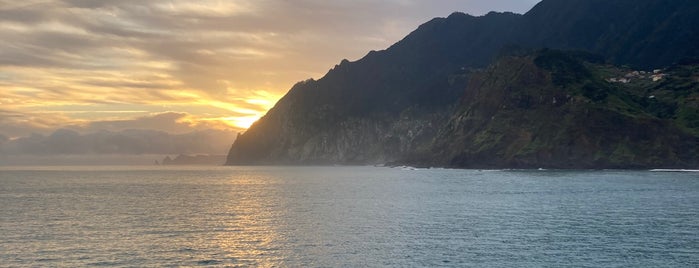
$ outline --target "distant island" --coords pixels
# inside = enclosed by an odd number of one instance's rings
[[[431,20],[386,50],[372,52],[356,62],[342,61],[320,79],[298,82],[268,113],[237,138],[226,159],[226,165],[290,164],[396,164],[466,168],[632,168],[699,168],[699,15],[699,2],[650,0],[632,1],[573,0],[567,1],[544,0],[524,15],[492,12],[480,18],[460,13]]]
[[[226,155],[202,155],[204,154],[196,155],[188,155],[180,154],[173,158],[167,156],[160,161],[156,161],[155,163],[161,165],[215,165],[219,166],[224,164],[226,160]]]

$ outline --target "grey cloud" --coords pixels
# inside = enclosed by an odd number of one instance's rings
[[[101,8],[110,7],[127,4],[132,4],[143,3],[142,0],[88,0],[63,0],[62,2],[71,7],[92,9],[97,8]]]
[[[31,6],[29,7],[10,9],[0,8],[0,22],[5,21],[17,22],[24,23],[34,23],[44,21],[51,17],[51,13],[41,8],[32,9]]]
[[[0,110],[0,135],[5,135],[11,137],[26,136],[32,133],[42,133],[54,129],[59,126],[47,126],[45,121],[40,118],[30,115],[20,112],[8,110]]]
[[[51,156],[46,164],[55,164],[57,160],[52,156],[64,155],[115,155],[174,154],[224,154],[236,137],[237,133],[229,130],[217,130],[205,125],[191,125],[177,121],[187,118],[188,114],[171,112],[140,117],[129,120],[118,120],[93,122],[87,125],[67,125],[54,131],[57,127],[49,128],[41,127],[41,124],[23,124],[19,123],[33,120],[43,115],[29,115],[9,110],[0,110],[0,159],[0,166],[4,163],[30,163],[38,157],[45,156]],[[17,136],[16,133],[23,133],[22,137],[11,139],[7,136]],[[44,119],[51,121],[56,121],[50,118]]]
[[[0,110],[0,135],[12,137],[25,137],[29,136],[33,133],[38,134],[44,134],[49,133],[59,128],[63,128],[84,133],[103,131],[120,131],[132,129],[159,131],[175,134],[179,134],[219,128],[220,126],[204,123],[206,122],[192,123],[187,121],[190,115],[182,112],[169,112],[137,117],[132,119],[112,120],[101,120],[89,122],[86,124],[82,124],[72,121],[64,115],[47,112],[33,114],[4,110]],[[230,115],[237,115],[231,111]]]
[[[51,67],[64,65],[59,62],[45,55],[41,55],[33,53],[32,49],[22,49],[24,50],[9,49],[0,45],[0,49],[2,49],[0,52],[0,66],[8,66],[31,67]]]
[[[367,45],[379,46],[370,49],[380,49],[390,44],[362,44],[363,40],[372,40],[361,36],[382,36],[382,26],[397,21],[409,21],[404,27],[413,27],[432,16],[445,16],[453,11],[471,9],[480,12],[486,8],[506,9],[513,6],[521,12],[535,3],[531,0],[466,1],[330,1],[310,0],[288,1],[242,1],[254,7],[255,12],[235,14],[228,16],[212,16],[205,13],[192,13],[172,14],[160,6],[173,1],[107,1],[63,0],[0,11],[0,20],[9,20],[35,26],[42,22],[58,21],[88,32],[90,37],[61,32],[33,31],[21,37],[7,34],[3,39],[20,43],[10,48],[4,47],[1,64],[23,66],[75,68],[99,68],[88,63],[80,62],[79,57],[73,59],[58,55],[60,51],[80,56],[113,47],[125,47],[144,51],[148,58],[172,62],[178,67],[170,74],[181,79],[191,88],[219,93],[222,87],[209,80],[224,79],[249,83],[265,78],[236,65],[263,65],[268,68],[276,61],[301,61],[305,59],[316,63],[296,65],[308,73],[322,73],[340,59],[360,56],[369,49]],[[278,59],[236,58],[219,51],[224,48],[242,48],[253,47],[264,52],[286,53]],[[201,34],[214,30],[225,34],[217,37],[208,37]],[[241,38],[241,34],[262,35],[264,40]],[[404,29],[399,33],[392,33],[394,41],[411,29]],[[214,55],[201,55],[198,50],[214,50]],[[348,47],[347,43],[357,43],[356,48]],[[279,67],[281,72],[290,70]],[[293,51],[300,51],[295,57]]]
[[[36,44],[46,44],[51,50],[55,52],[59,51],[77,54],[90,53],[90,50],[98,50],[107,44],[107,42],[94,39],[88,36],[44,31],[31,34],[30,36],[31,40],[26,40],[25,43]]]
[[[197,131],[181,134],[172,134],[160,131],[148,130],[101,131],[85,134],[81,134],[75,131],[64,129],[60,129],[47,136],[37,134],[12,140],[0,139],[0,154],[5,156],[22,155],[73,155],[96,154],[216,154],[224,154],[229,145],[234,141],[236,133],[229,131],[213,130]]]
[[[153,115],[154,116],[145,116],[131,119],[104,121],[98,121],[89,123],[87,126],[78,128],[84,131],[92,131],[103,130],[118,131],[128,129],[142,129],[159,130],[172,133],[178,133],[189,132],[193,130],[192,126],[189,124],[177,121],[186,117],[187,117],[187,113],[170,112]]]

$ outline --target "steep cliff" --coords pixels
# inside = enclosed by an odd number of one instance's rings
[[[544,47],[592,51],[614,64],[643,69],[665,67],[685,59],[699,56],[699,22],[695,15],[699,9],[699,2],[650,0],[634,1],[569,0],[565,1],[545,0],[526,14],[492,13],[479,17],[456,13],[446,18],[433,19],[388,49],[372,52],[356,62],[343,61],[318,80],[308,80],[297,84],[263,117],[238,138],[229,151],[227,164],[373,164],[395,162],[466,167],[484,166],[629,167],[694,163],[690,154],[696,150],[691,130],[675,130],[680,124],[668,118],[648,117],[645,109],[636,109],[643,98],[625,92],[595,73],[604,69],[598,59],[568,60],[567,56],[553,57],[549,63],[539,54],[501,57],[519,51],[532,51]],[[638,142],[655,144],[643,152],[627,150],[619,146],[633,146]],[[603,129],[610,126],[622,127],[629,135],[587,129]],[[602,155],[616,152],[615,161],[600,160]],[[545,150],[532,144],[550,139]],[[630,93],[650,86],[634,85]],[[630,134],[641,130],[646,131],[643,137]],[[500,56],[500,60],[486,70],[480,72]],[[617,111],[627,106],[635,109]],[[640,101],[627,102],[628,97]],[[630,160],[632,154],[640,155]]]
[[[487,69],[473,76],[456,111],[438,135],[430,153],[424,153],[425,159],[412,159],[415,163],[457,167],[528,168],[627,168],[659,167],[674,168],[699,166],[699,68],[695,65],[679,65],[664,71],[642,73],[609,65],[587,62],[573,53],[545,50],[533,55],[503,58]]]
[[[314,102],[314,98],[306,91],[296,89],[308,85],[298,84],[294,89],[248,131],[238,137],[228,156],[228,164],[376,164],[400,160],[404,154],[429,145],[436,134],[437,129],[445,122],[448,108],[427,108],[414,106],[399,113],[384,112],[373,114],[355,114],[333,104]]]

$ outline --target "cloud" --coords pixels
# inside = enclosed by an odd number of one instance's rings
[[[96,67],[114,71],[132,71],[151,70],[143,62],[168,62],[174,69],[160,71],[171,77],[182,80],[187,88],[211,92],[221,90],[220,85],[206,81],[226,80],[235,81],[247,88],[254,87],[260,79],[270,81],[269,77],[261,77],[259,70],[272,69],[282,73],[290,71],[283,62],[292,62],[299,72],[322,74],[325,69],[343,57],[358,58],[371,48],[380,49],[399,39],[418,24],[434,16],[445,16],[453,11],[471,8],[482,14],[483,7],[514,8],[519,12],[532,5],[534,1],[362,1],[326,1],[314,0],[280,1],[76,1],[65,0],[22,4],[4,4],[5,8],[0,9],[0,24],[13,27],[4,27],[0,34],[8,43],[1,48],[3,66],[26,66],[77,69],[92,69]],[[294,81],[306,78],[298,76]],[[303,58],[314,59],[309,62]],[[148,88],[159,88],[155,85]]]
[[[84,134],[69,129],[59,129],[49,135],[34,134],[29,136],[11,140],[5,139],[0,139],[0,154],[6,157],[12,156],[35,155],[133,155],[156,154],[205,154],[218,155],[225,154],[230,145],[234,141],[236,133],[231,131],[215,130],[196,131],[182,134],[170,134],[162,131],[144,130],[102,131]]]
[[[16,163],[31,163],[26,156],[89,155],[93,154],[102,155],[191,154],[225,154],[238,133],[231,130],[223,118],[198,118],[190,114],[179,112],[167,112],[140,116],[130,119],[101,120],[93,121],[86,120],[80,121],[60,114],[44,113],[27,114],[8,110],[0,110],[0,138],[0,162]],[[104,111],[121,113],[125,111]],[[46,159],[46,163],[52,163]]]
[[[4,135],[10,137],[28,136],[32,133],[47,133],[68,124],[76,124],[78,121],[57,113],[33,113],[29,114],[10,110],[0,110],[0,135]]]
[[[38,134],[45,135],[62,128],[83,133],[89,133],[103,131],[144,130],[162,131],[172,134],[182,134],[196,131],[215,130],[232,131],[233,127],[229,117],[203,117],[181,112],[167,112],[143,115],[125,119],[121,118],[115,119],[75,119],[81,111],[71,111],[73,116],[68,116],[64,113],[46,112],[25,113],[5,110],[0,110],[0,135],[17,138]],[[95,116],[96,111],[84,111],[90,116],[102,117],[98,114],[109,114],[121,117],[125,114],[142,114],[144,111],[102,111]],[[245,116],[243,113],[238,115]]]
[[[157,129],[169,132],[181,132],[184,130],[191,130],[191,125],[182,120],[188,116],[186,113],[168,112],[166,113],[158,114],[150,116],[145,116],[134,119],[127,119],[107,121],[98,121],[89,123],[85,128],[91,130],[112,130],[135,129]]]
[[[535,4],[537,0],[441,0],[433,1],[399,0],[376,1],[362,0],[306,0],[288,1],[280,0],[194,1],[172,0],[94,0],[21,1],[0,0],[0,74],[0,107],[12,112],[0,113],[0,133],[14,137],[33,132],[45,133],[62,126],[73,125],[87,128],[160,127],[165,131],[179,132],[204,126],[219,128],[222,122],[229,122],[228,127],[241,130],[251,121],[265,113],[295,82],[322,75],[343,58],[358,59],[371,50],[382,49],[397,41],[420,24],[436,16],[445,16],[454,11],[482,14],[493,9],[523,12]],[[142,114],[101,113],[119,106],[137,106]],[[81,106],[96,112],[90,114],[60,109]]]

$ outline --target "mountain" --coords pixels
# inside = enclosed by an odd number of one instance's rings
[[[699,2],[691,0],[548,0],[541,2],[523,17],[517,40],[520,45],[536,48],[552,48],[586,50],[601,54],[616,64],[623,64],[642,69],[651,69],[664,67],[674,63],[683,58],[699,58],[699,15]]]
[[[580,57],[579,53],[545,50],[528,55],[504,57],[485,70],[473,75],[458,106],[438,135],[430,151],[421,153],[424,159],[413,159],[413,163],[455,167],[496,168],[633,168],[655,167],[678,168],[699,166],[699,68],[698,64],[680,65],[654,72],[640,72],[597,62],[594,57]]]
[[[658,131],[649,134],[665,138],[664,129],[677,123],[669,118],[648,119],[634,113],[647,113],[642,109],[630,110],[620,114],[604,99],[594,107],[574,104],[582,99],[568,100],[568,93],[558,97],[557,101],[567,101],[565,109],[555,111],[573,117],[566,126],[542,124],[554,119],[542,110],[530,113],[523,107],[508,102],[498,103],[511,106],[512,111],[499,111],[498,105],[485,107],[480,104],[495,94],[506,96],[536,96],[526,92],[547,86],[551,92],[586,92],[584,99],[599,101],[600,96],[636,96],[608,84],[603,76],[594,73],[607,68],[604,62],[647,70],[665,67],[697,57],[699,29],[696,17],[699,1],[647,1],[545,0],[524,15],[492,12],[480,18],[456,12],[446,18],[436,18],[424,24],[402,40],[383,51],[373,51],[356,62],[343,61],[318,80],[309,80],[298,83],[263,117],[238,138],[230,150],[226,164],[374,164],[392,162],[410,162],[416,164],[465,167],[488,166],[531,166],[556,159],[562,162],[550,166],[571,167],[628,166],[638,167],[652,164],[695,163],[683,154],[665,162],[639,161],[626,164],[624,157],[613,163],[594,158],[616,147],[620,141],[604,142],[571,159],[571,165],[565,166],[564,153],[550,153],[550,158],[537,146],[530,151],[541,156],[537,158],[518,146],[515,154],[501,154],[509,140],[498,140],[492,132],[472,129],[477,126],[460,121],[466,111],[484,109],[491,117],[482,117],[479,123],[500,125],[497,131],[510,135],[529,134],[540,138],[520,142],[525,145],[554,137],[591,137],[597,134],[612,134],[623,127],[631,131],[655,124]],[[686,147],[696,150],[696,144],[681,146],[670,140],[692,139],[692,130],[673,130],[666,134],[675,136],[657,146],[673,144],[669,150]],[[583,59],[565,52],[555,53],[538,51],[544,48],[588,51],[599,55],[598,60],[588,55]],[[600,132],[591,130],[582,123],[595,123],[603,119],[616,129]],[[552,78],[539,80],[531,88],[520,83],[530,83],[528,75],[547,74]],[[503,117],[503,113],[527,115],[526,121]],[[491,139],[494,147],[477,150],[483,139]],[[593,118],[576,118],[582,106],[588,116],[592,108]],[[627,147],[649,140],[629,138]],[[681,95],[674,102],[695,104]],[[535,59],[546,59],[551,54],[552,67]],[[648,86],[636,85],[632,92],[646,90]],[[519,75],[518,68],[529,68],[532,72]],[[483,86],[479,83],[502,83],[499,87]],[[564,145],[557,141],[546,146]],[[472,95],[480,90],[489,94]],[[649,149],[647,159],[656,152]],[[523,133],[524,121],[530,124]],[[529,66],[517,61],[530,61]]]

